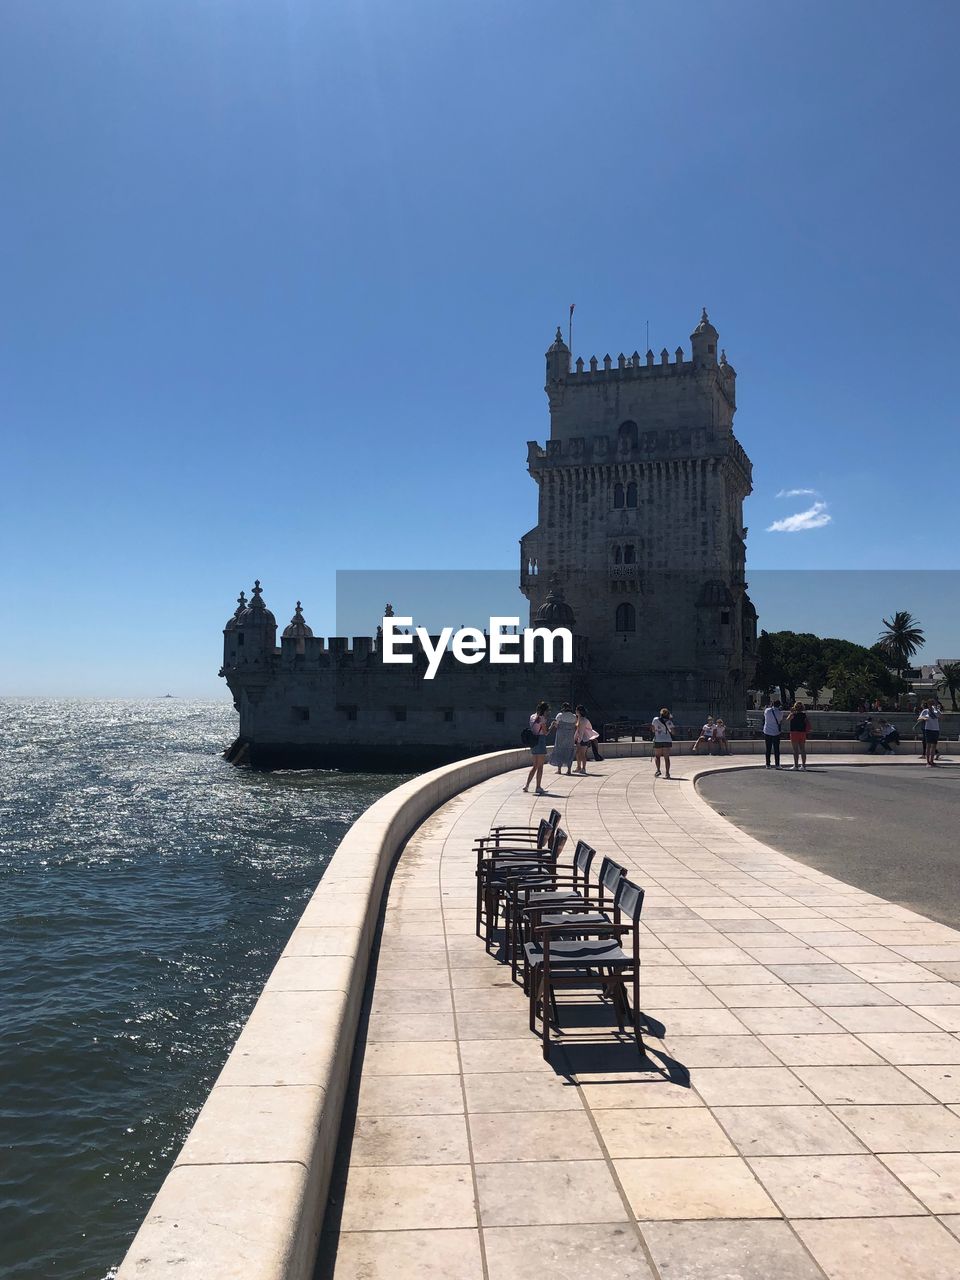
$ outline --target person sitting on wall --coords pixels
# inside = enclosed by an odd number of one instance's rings
[[[692,749],[692,754],[698,754],[701,743],[706,744],[709,753],[715,740],[715,724],[713,716],[708,716]]]
[[[894,747],[900,744],[900,737],[898,729],[890,721],[883,721],[880,727],[882,737],[881,744],[888,752],[893,750]]]
[[[865,740],[868,744],[868,753],[872,754],[876,753],[878,747],[882,745],[883,735],[879,724],[871,717],[867,719],[866,728],[866,735]]]

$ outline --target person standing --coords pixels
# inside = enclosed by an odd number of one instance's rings
[[[697,754],[701,743],[706,743],[709,752],[712,745],[715,740],[715,724],[713,716],[708,716],[706,721],[701,728],[700,734],[692,749],[692,754]]]
[[[811,727],[803,702],[796,701],[791,711],[789,721],[789,735],[794,758],[792,769],[806,771],[806,739]]]
[[[944,709],[942,703],[937,695],[931,702],[931,708],[938,720],[942,717]],[[938,744],[939,740],[939,730],[938,737],[934,755],[935,760],[940,758],[940,753]]]
[[[776,769],[780,770],[780,740],[783,721],[785,717],[780,700],[775,698],[764,710],[763,717],[763,731],[765,750],[765,764],[768,770],[771,766],[771,754],[773,755]]]
[[[940,721],[936,705],[931,705],[926,707],[921,711],[918,723],[922,722],[923,733],[925,748],[925,762],[928,767],[935,767],[940,728]]]
[[[930,704],[928,700],[922,702],[915,728],[919,729],[920,737],[920,757],[926,759],[926,739],[925,735],[926,727],[926,720],[925,715],[929,710]]]
[[[668,708],[662,707],[658,716],[653,717],[655,773],[656,778],[661,776],[661,764],[666,778],[670,779],[670,756],[675,728]]]
[[[576,707],[577,720],[574,739],[576,750],[576,759],[577,765],[576,772],[586,775],[587,752],[591,745],[595,745],[599,736],[598,732],[594,729],[585,709],[582,704]]]
[[[527,793],[531,782],[535,779],[537,796],[543,794],[542,777],[546,756],[546,740],[550,726],[548,718],[549,704],[542,700],[529,719],[529,728],[534,737],[530,748],[533,762],[522,790]]]
[[[565,764],[568,776],[571,774],[575,751],[575,736],[577,717],[568,702],[564,702],[553,724],[556,731],[555,741],[551,757],[551,764],[556,766],[558,775],[560,775]]]

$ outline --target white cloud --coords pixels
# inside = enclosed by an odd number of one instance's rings
[[[793,488],[789,489],[782,489],[776,495],[777,498],[800,496],[818,496],[818,491],[812,488]]]
[[[804,531],[819,528],[831,523],[832,517],[826,510],[827,506],[826,502],[817,501],[806,510],[774,522],[767,528],[767,532],[793,532]]]

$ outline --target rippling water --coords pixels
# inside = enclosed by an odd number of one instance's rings
[[[229,704],[172,700],[86,702],[0,700],[0,1209],[0,1276],[22,1280],[62,1275],[73,1280],[100,1280],[121,1258],[296,920],[347,826],[375,799],[402,780],[394,776],[302,772],[257,774],[227,766],[218,755],[234,736],[235,716]]]

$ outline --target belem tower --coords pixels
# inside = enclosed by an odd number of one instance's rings
[[[240,717],[239,734],[227,758],[259,767],[345,767],[414,769],[519,743],[519,732],[537,700],[583,702],[596,726],[620,719],[646,721],[666,704],[679,724],[697,725],[708,712],[735,726],[745,724],[746,694],[756,662],[757,616],[746,590],[743,501],[751,491],[751,462],[733,433],[736,379],[705,309],[685,351],[574,361],[560,329],[546,354],[546,386],[551,425],[546,445],[528,442],[528,470],[538,486],[537,524],[520,539],[520,589],[528,601],[531,625],[566,626],[575,634],[571,663],[463,666],[446,653],[434,680],[423,680],[426,657],[419,653],[411,667],[384,664],[379,635],[319,638],[309,628],[299,603],[277,646],[277,623],[257,583],[225,625],[222,670]]]

